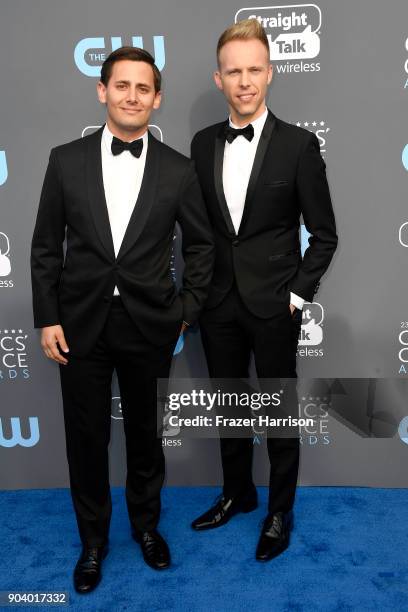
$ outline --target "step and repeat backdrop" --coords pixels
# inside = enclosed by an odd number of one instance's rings
[[[317,3],[286,4],[254,2],[242,7],[237,0],[152,0],[145,3],[126,0],[17,0],[2,2],[0,25],[1,68],[0,125],[0,487],[5,489],[68,486],[58,366],[43,356],[32,320],[29,251],[41,187],[51,147],[88,134],[104,123],[105,113],[95,94],[101,63],[110,51],[125,44],[143,47],[152,53],[163,76],[163,105],[153,117],[152,134],[188,156],[191,138],[197,130],[227,117],[225,101],[212,82],[216,44],[220,33],[234,21],[255,16],[266,29],[275,73],[268,97],[268,105],[278,117],[316,133],[325,159],[338,227],[339,248],[313,302],[305,305],[298,354],[298,372],[301,377],[326,379],[299,396],[300,411],[320,417],[315,427],[302,429],[301,485],[407,486],[408,448],[408,195],[408,6],[405,0],[386,3],[375,0],[321,0]],[[218,443],[215,439],[185,439],[177,428],[165,427],[168,485],[207,485],[221,482]],[[171,376],[197,379],[208,376],[198,330],[191,331],[177,346]],[[125,451],[119,391],[115,377],[112,386],[112,422],[111,465],[112,485],[125,482]],[[265,441],[260,432],[254,432],[256,482],[267,484],[268,466]],[[172,269],[178,283],[182,272],[180,237],[176,231]],[[332,396],[341,394],[348,418],[329,414]],[[307,231],[302,227],[302,249],[307,248]],[[360,378],[357,388],[350,382]]]

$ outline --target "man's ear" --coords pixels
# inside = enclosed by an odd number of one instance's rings
[[[273,77],[273,65],[271,64],[269,64],[268,71],[268,81],[267,79],[268,86],[271,82]]]
[[[213,73],[213,77],[216,85],[218,89],[222,91],[223,90],[223,86],[220,73],[218,70]]]
[[[153,104],[153,109],[156,110],[160,107],[162,99],[162,93],[163,92],[159,91],[155,93],[155,96]]]
[[[98,81],[97,86],[97,93],[99,101],[103,104],[107,103],[106,102],[106,86],[100,81]]]

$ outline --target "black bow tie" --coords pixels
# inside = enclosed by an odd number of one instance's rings
[[[121,140],[115,137],[113,137],[111,145],[111,151],[114,156],[121,154],[123,151],[128,150],[134,157],[139,158],[142,152],[143,148],[143,139],[141,138],[132,142],[128,143]]]
[[[245,128],[239,129],[232,128],[229,124],[225,128],[225,137],[228,143],[232,143],[235,139],[237,137],[241,135],[245,137],[249,141],[253,140],[254,134],[254,129],[252,124],[248,124]]]

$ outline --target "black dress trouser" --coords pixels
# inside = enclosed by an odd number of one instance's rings
[[[277,305],[275,314],[267,319],[258,318],[249,311],[241,299],[235,283],[231,290],[219,305],[202,313],[200,321],[201,336],[211,378],[249,378],[249,368],[251,352],[253,352],[257,376],[261,379],[272,378],[296,378],[296,354],[302,314],[297,310],[295,316],[291,315],[288,304]],[[293,506],[298,475],[299,455],[299,438],[268,437],[267,444],[270,465],[269,512],[288,512]],[[223,492],[226,497],[240,496],[254,488],[252,474],[253,439],[220,437],[220,444],[224,483]]]
[[[157,407],[156,378],[168,378],[176,339],[171,343],[160,347],[151,344],[139,331],[125,309],[120,297],[114,297],[108,317],[102,333],[90,354],[83,358],[68,353],[68,365],[60,367],[64,414],[67,454],[70,478],[71,493],[81,539],[84,545],[91,546],[101,545],[107,542],[111,515],[111,501],[109,479],[108,447],[110,439],[112,394],[111,386],[113,372],[116,368],[120,391],[126,446],[127,465],[126,498],[129,517],[133,531],[138,532],[154,529],[158,524],[160,512],[160,493],[165,473],[165,465],[161,439],[157,435]]]

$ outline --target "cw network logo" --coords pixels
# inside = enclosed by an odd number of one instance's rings
[[[34,447],[39,441],[40,437],[38,419],[37,417],[28,417],[28,426],[24,427],[25,434],[27,431],[28,436],[23,436],[22,431],[21,421],[20,417],[10,417],[10,425],[7,425],[7,428],[2,424],[9,420],[4,417],[0,417],[0,446],[7,448],[11,448],[18,445],[24,447]],[[9,431],[11,435],[7,435]]]
[[[400,227],[399,229],[398,236],[400,244],[404,247],[408,248],[408,222],[404,222]]]
[[[406,444],[408,444],[408,416],[405,416],[401,421],[398,428],[398,433],[401,440]]]
[[[304,63],[303,60],[316,58],[320,52],[320,31],[322,23],[322,14],[320,8],[315,4],[307,4],[239,8],[235,16],[235,22],[245,19],[256,19],[265,29],[269,43],[270,51],[270,59],[275,62],[284,61],[284,64],[276,64],[277,73],[302,72],[311,72],[320,71],[320,63],[312,62]],[[290,60],[301,60],[299,63],[290,64]]]
[[[8,171],[7,164],[6,155],[5,151],[0,151],[0,186],[4,184],[6,181],[8,177]]]
[[[110,38],[98,37],[85,38],[79,41],[76,46],[74,52],[74,60],[77,67],[85,76],[92,77],[99,77],[102,64],[111,51],[114,51],[123,46],[122,37],[112,36]],[[156,65],[160,71],[165,67],[165,55],[164,36],[153,36],[154,56]],[[140,48],[144,48],[143,36],[132,36],[132,46]],[[110,39],[110,44],[106,41]]]
[[[402,163],[406,171],[407,170],[408,172],[408,143],[404,148],[402,152]]]

